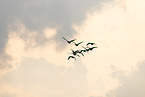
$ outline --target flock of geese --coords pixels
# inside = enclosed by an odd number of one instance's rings
[[[67,53],[70,54],[74,54],[70,56],[69,55],[68,60],[71,58],[75,59],[76,61],[76,56],[80,57],[80,53],[83,57],[85,55],[82,53],[87,52],[88,54],[88,52],[93,50],[95,48],[99,48],[95,46],[93,47],[89,47],[89,45],[93,45],[92,46],[97,44],[90,42],[89,41],[86,45],[86,47],[83,46],[81,47],[85,49],[79,50],[75,50],[71,49],[72,53]],[[76,47],[77,46],[78,46],[84,42],[82,41],[78,43],[73,42],[77,39],[70,40],[70,41],[63,37],[64,40],[69,44],[74,43]]]

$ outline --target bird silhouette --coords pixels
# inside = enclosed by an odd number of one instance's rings
[[[72,42],[76,45],[74,46],[79,46],[82,42],[83,44],[83,41],[78,43]]]
[[[91,50],[87,47],[86,49],[83,45],[82,47],[86,50],[81,50],[83,51],[88,53],[88,51]],[[88,49],[87,50],[87,48],[88,48]]]
[[[70,43],[69,44],[74,41],[77,39],[74,39],[69,41],[65,38],[64,37],[62,38],[68,42],[66,43]]]
[[[92,47],[88,49],[92,51],[94,48],[99,48],[97,47]]]
[[[73,56],[69,56],[68,59],[69,61],[70,58],[74,58],[75,60],[77,59]]]
[[[92,43],[90,42],[86,44],[87,47],[90,43],[90,45],[95,45],[95,43]]]
[[[67,53],[69,54],[73,54],[74,56],[78,55],[76,56],[80,57],[77,53],[80,51],[78,50],[75,51],[71,49],[72,53]]]
[[[76,50],[77,53],[82,54],[83,57],[84,55],[82,50],[81,50]]]
[[[81,50],[81,52],[88,52],[85,50]]]

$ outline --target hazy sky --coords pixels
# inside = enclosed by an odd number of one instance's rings
[[[0,50],[0,97],[145,97],[145,80],[144,76],[145,66],[145,41],[144,36],[145,26],[145,0],[20,0],[0,0]],[[76,49],[73,44],[68,45],[62,38],[63,36],[69,39],[77,38],[76,42],[84,41],[83,45],[89,41],[97,43],[98,48],[83,57],[78,58],[77,61],[71,60],[67,60],[70,48]]]

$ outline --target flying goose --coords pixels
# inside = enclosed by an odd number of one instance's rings
[[[84,42],[82,41],[78,43],[72,42],[76,45],[74,46],[78,46],[82,43]]]
[[[81,50],[76,50],[77,53],[82,54],[83,57],[85,55],[81,52],[84,52]]]
[[[62,38],[68,42],[66,43],[70,43],[69,44],[74,41],[77,39],[74,39],[69,41],[65,38],[64,37]]]
[[[90,45],[95,45],[95,43],[92,43],[90,42],[86,44],[87,47],[90,43]]]
[[[83,45],[82,47],[86,50],[81,50],[83,51],[88,53],[88,51],[91,50],[87,47],[86,49]],[[88,49],[87,50],[87,48],[88,48]]]
[[[73,54],[74,56],[78,55],[76,56],[81,57],[77,54],[79,50],[73,51],[75,50],[70,49],[72,50],[72,53],[67,53],[69,54]]]
[[[94,48],[99,48],[97,47],[92,47],[88,49],[92,51]]]
[[[68,59],[69,61],[70,58],[74,58],[75,60],[77,59],[73,56],[69,56]]]

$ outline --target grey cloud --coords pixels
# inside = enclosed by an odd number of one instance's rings
[[[11,84],[17,91],[17,87],[21,87],[26,94],[30,93],[34,93],[38,95],[40,96],[38,97],[84,97],[86,92],[87,92],[88,87],[87,76],[87,70],[84,64],[82,64],[80,60],[74,63],[74,68],[70,67],[67,69],[63,66],[56,66],[52,64],[47,63],[47,61],[43,59],[37,59],[29,58],[25,58],[19,68],[15,71],[5,74],[5,75],[1,81],[2,82],[4,82],[0,84]]]
[[[114,73],[114,74],[118,74],[116,75],[115,75],[120,82],[121,86],[120,86],[117,88],[111,91],[106,94],[106,97],[145,97],[145,76],[144,78],[145,70],[145,61],[140,62],[137,66],[138,66],[138,70],[129,75],[130,76],[125,75],[125,72],[122,71],[122,74],[119,70],[119,74],[116,70]]]
[[[109,0],[100,1],[102,0],[68,0],[40,0],[27,0],[23,1],[15,0],[11,1],[7,0],[2,0],[0,3],[1,4],[1,8],[0,12],[2,13],[1,19],[3,19],[4,23],[1,24],[10,23],[16,22],[14,21],[17,19],[19,19],[28,29],[38,31],[38,35],[43,36],[42,29],[46,28],[47,27],[60,27],[59,31],[58,29],[58,34],[56,35],[55,40],[62,38],[59,36],[63,35],[67,35],[67,37],[71,37],[76,33],[74,29],[72,28],[72,24],[80,24],[86,17],[86,13],[90,11],[93,8],[100,8],[98,7],[101,2],[107,1]],[[6,29],[6,27],[5,27],[2,29]],[[39,37],[42,38],[46,38],[44,37]],[[39,40],[38,38],[37,40]]]
[[[47,27],[53,28],[58,27],[60,28],[56,31],[58,32],[55,37],[51,38],[53,39],[56,41],[57,41],[59,47],[63,43],[62,36],[67,36],[67,38],[72,38],[75,33],[76,35],[76,31],[72,28],[72,24],[81,24],[86,17],[86,13],[91,11],[93,9],[98,9],[100,8],[99,4],[102,2],[106,2],[111,0],[0,0],[0,26],[0,58],[1,58],[7,62],[7,58],[2,57],[7,55],[8,59],[10,56],[6,54],[4,50],[8,39],[8,36],[9,32],[7,31],[8,27],[8,24],[12,24],[16,22],[16,20],[18,20],[28,28],[29,30],[38,32],[37,33],[37,35],[30,37],[27,35],[31,32],[26,32],[20,36],[26,41],[31,38],[34,38],[37,44],[37,46],[46,42],[47,41],[49,41],[49,39],[45,38],[44,33],[42,33],[42,29],[43,29]],[[13,26],[12,29],[14,30],[18,30],[19,27],[15,26]],[[7,63],[2,63],[0,60],[0,67]],[[65,46],[62,47],[62,46],[58,48],[61,49]],[[19,34],[19,31],[17,31],[18,33],[16,34]]]

